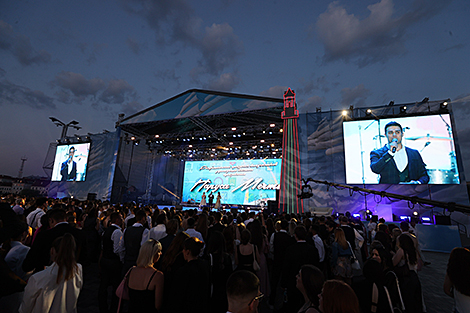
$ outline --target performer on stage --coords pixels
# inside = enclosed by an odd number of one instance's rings
[[[62,181],[75,181],[76,179],[77,169],[77,165],[75,161],[73,161],[74,151],[75,153],[75,149],[72,145],[69,150],[69,156],[67,160],[61,164],[61,170],[60,172],[62,176]]]
[[[419,152],[416,150],[406,147],[402,144],[403,134],[402,126],[398,123],[393,121],[389,123],[385,126],[385,133],[389,143],[379,149],[371,151],[370,155],[371,169],[373,172],[380,175],[379,184],[426,184],[430,181],[427,172],[426,167]]]
[[[206,206],[206,194],[204,191],[201,198],[200,207]]]
[[[220,209],[221,205],[221,196],[219,191],[217,194],[216,202],[214,208],[218,210]]]
[[[211,192],[208,197],[208,205],[211,209],[213,203],[214,197],[213,193]]]

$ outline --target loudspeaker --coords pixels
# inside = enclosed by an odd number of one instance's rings
[[[450,216],[445,216],[435,215],[434,218],[435,224],[438,225],[451,225],[451,220]]]
[[[265,210],[267,214],[272,214],[272,213],[277,215],[278,213],[278,201],[268,200],[267,203],[267,209]]]

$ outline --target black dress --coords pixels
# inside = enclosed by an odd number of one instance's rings
[[[129,313],[154,312],[158,312],[155,306],[155,290],[150,290],[148,289],[153,278],[157,271],[155,271],[152,275],[145,290],[139,290],[133,289],[129,287]]]
[[[245,270],[250,271],[256,274],[253,267],[254,259],[254,247],[252,253],[248,255],[245,255],[241,254],[239,247],[240,246],[237,246],[238,264],[236,270]]]

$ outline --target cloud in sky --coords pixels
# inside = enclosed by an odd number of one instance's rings
[[[304,104],[306,105],[300,105],[299,110],[301,113],[305,113],[307,112],[311,113],[312,112],[316,112],[316,111],[317,108],[321,108],[321,106],[323,99],[319,96],[313,96],[309,98],[308,98],[306,103]]]
[[[342,105],[346,105],[363,106],[365,103],[365,101],[370,94],[371,96],[371,92],[370,90],[365,88],[366,87],[362,84],[359,85],[353,88],[343,88],[341,91],[341,96],[342,100],[341,101]]]
[[[136,101],[129,101],[131,102],[124,103],[121,107],[121,113],[124,113],[126,117],[127,116],[130,116],[134,114],[143,109],[144,109],[143,105]]]
[[[56,108],[54,103],[54,99],[46,95],[41,91],[36,90],[32,90],[26,87],[22,86],[16,85],[6,80],[0,82],[0,105],[10,105],[14,106],[19,105],[26,105],[33,108],[37,109]]]
[[[51,61],[51,55],[47,51],[43,50],[36,51],[33,47],[29,38],[30,37],[25,36],[14,31],[12,26],[0,19],[0,50],[9,51],[23,66],[27,66],[35,64],[48,63]]]
[[[118,103],[120,104],[131,98],[132,99],[136,99],[136,92],[134,88],[127,81],[120,79],[114,79],[109,81],[107,88],[101,93],[100,100],[101,100],[109,104],[114,103]]]
[[[122,104],[127,101],[135,101],[137,98],[137,93],[134,87],[130,85],[127,81],[120,79],[112,79],[107,82],[100,78],[87,79],[82,74],[64,71],[59,73],[51,83],[52,86],[60,89],[55,93],[61,102],[68,103],[74,102],[79,104],[88,99],[98,100],[107,104]]]
[[[161,0],[155,1],[133,0],[123,0],[122,2],[126,11],[139,16],[145,19],[150,27],[155,31],[157,43],[164,43],[168,44],[181,43],[185,46],[193,48],[201,53],[201,57],[198,61],[198,66],[192,69],[190,75],[194,81],[199,81],[202,75],[218,76],[231,67],[235,67],[239,56],[243,53],[243,43],[235,33],[233,29],[228,23],[214,24],[203,29],[203,23],[202,19],[195,15],[194,11],[186,0]]]
[[[240,81],[240,79],[237,74],[233,73],[223,73],[220,77],[210,82],[206,88],[211,89],[209,90],[224,91],[232,91],[235,87],[239,85]]]
[[[326,12],[322,13],[317,20],[315,27],[318,37],[324,46],[323,62],[329,62],[341,60],[347,62],[351,61],[361,67],[374,63],[382,63],[395,56],[404,54],[406,51],[405,44],[407,29],[413,25],[434,16],[446,6],[449,1],[439,0],[414,0],[410,10],[400,16],[396,16],[393,0],[382,0],[377,3],[367,6],[370,13],[367,17],[363,18],[348,13],[346,9],[337,2],[330,3]]]
[[[134,54],[139,55],[143,47],[142,46],[136,39],[132,37],[128,37],[126,40],[126,44],[129,48]]]
[[[313,78],[309,80],[302,79],[301,78],[300,83],[304,86],[298,89],[299,94],[307,94],[307,95],[313,92],[314,91],[322,91],[326,94],[330,89],[329,84],[326,78],[326,75],[322,75],[324,76]]]
[[[284,86],[273,86],[268,89],[261,92],[260,93],[261,96],[283,99],[283,96],[285,92],[290,87]]]

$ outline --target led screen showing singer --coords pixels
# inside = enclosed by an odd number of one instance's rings
[[[459,174],[457,164],[457,157],[449,114],[441,114],[437,115],[414,116],[367,120],[343,121],[343,132],[346,172],[346,183],[351,184],[459,184]]]

